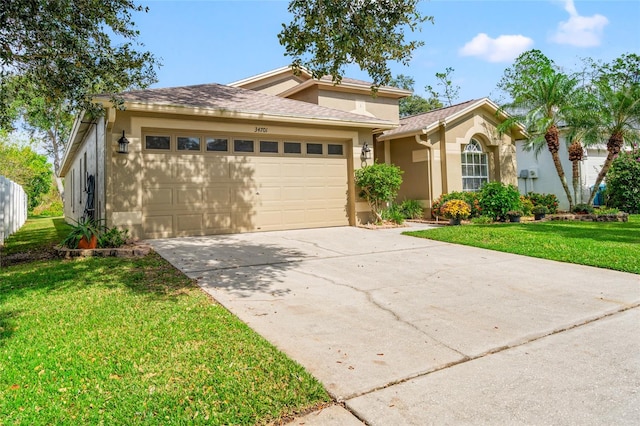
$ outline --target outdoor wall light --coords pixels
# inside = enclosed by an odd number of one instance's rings
[[[125,136],[125,132],[123,129],[122,136],[118,141],[118,148],[117,152],[119,153],[126,154],[128,153],[128,146],[129,142],[127,138]]]
[[[362,159],[371,159],[372,154],[371,153],[371,149],[368,145],[367,142],[365,142],[362,147],[361,156]]]

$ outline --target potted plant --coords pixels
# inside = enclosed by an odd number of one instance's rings
[[[523,214],[524,213],[520,210],[509,210],[506,214],[510,222],[520,222],[520,219]]]
[[[67,247],[73,249],[93,249],[97,247],[98,239],[103,227],[99,222],[91,219],[83,218],[70,225],[72,229],[61,244],[63,247]]]
[[[461,220],[466,219],[470,216],[471,212],[471,208],[469,204],[465,201],[456,199],[452,199],[444,203],[440,209],[440,211],[444,217],[449,219],[451,225],[459,225]]]
[[[537,205],[532,208],[532,212],[534,215],[534,219],[536,220],[540,220],[544,218],[547,213],[549,213],[549,209],[546,206],[542,205]]]

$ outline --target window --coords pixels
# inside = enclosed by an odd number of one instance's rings
[[[274,141],[260,141],[260,152],[263,153],[278,153],[279,151],[278,142]]]
[[[206,138],[206,151],[224,152],[228,152],[228,140],[225,138]]]
[[[177,137],[177,149],[180,151],[200,151],[200,137]]]
[[[475,192],[480,190],[481,186],[485,183],[489,182],[488,175],[488,163],[487,154],[483,152],[480,143],[472,138],[470,143],[465,146],[461,156],[463,191]]]
[[[145,149],[162,150],[170,150],[170,136],[145,136]]]
[[[287,154],[301,154],[301,143],[299,142],[284,142],[284,153]]]
[[[343,145],[339,144],[328,144],[328,155],[335,155],[342,156],[343,154]]]
[[[306,144],[307,154],[323,155],[323,145],[318,143],[308,143]]]
[[[252,140],[241,140],[237,139],[239,140],[234,140],[234,151],[237,152],[254,152],[254,141]]]

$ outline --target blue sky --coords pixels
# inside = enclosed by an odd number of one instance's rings
[[[521,52],[533,48],[539,49],[559,65],[571,70],[577,69],[581,58],[588,57],[609,61],[625,53],[640,53],[640,0],[423,0],[419,7],[424,14],[434,16],[435,24],[425,23],[421,32],[409,34],[409,38],[425,41],[425,45],[415,52],[409,66],[392,64],[393,75],[404,74],[416,79],[415,92],[424,96],[424,85],[436,86],[435,72],[443,72],[448,67],[454,68],[454,83],[460,86],[459,101],[488,96],[497,99],[496,85],[505,70]],[[277,0],[248,1],[244,0],[177,1],[141,0],[151,10],[145,14],[138,14],[134,18],[146,48],[162,59],[163,65],[158,74],[159,82],[152,87],[167,87],[215,82],[224,84],[287,65],[290,61],[276,38],[282,23],[291,21],[291,17],[287,11],[289,1]],[[367,74],[355,67],[349,67],[344,75],[369,81]]]

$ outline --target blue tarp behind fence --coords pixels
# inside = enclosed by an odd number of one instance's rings
[[[10,235],[20,229],[27,219],[28,206],[27,201],[27,196],[21,186],[10,180],[0,175],[0,246],[4,245],[4,240]]]

